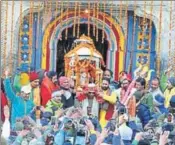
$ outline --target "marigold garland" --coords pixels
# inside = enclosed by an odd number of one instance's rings
[[[170,37],[169,40],[168,55],[168,59],[169,57],[168,62],[168,69],[171,65],[171,58],[173,58],[171,55],[171,41],[172,43],[171,38],[172,24],[172,0],[170,3],[170,19],[169,32],[170,30],[169,37]],[[168,73],[168,77],[170,74],[171,73]]]
[[[159,24],[159,32],[158,39],[157,52],[158,53],[157,58],[157,73],[159,77],[160,74],[160,61],[161,63],[160,58],[160,54],[161,50],[160,52],[161,42],[161,34],[162,20],[162,6],[163,2],[162,0],[160,6],[160,10],[159,21],[160,19]]]
[[[11,40],[10,53],[10,59],[11,57],[10,62],[10,72],[12,72],[13,68],[13,61],[15,60],[11,59],[14,57],[12,56],[13,50],[13,38],[14,40],[13,34],[14,30],[12,29],[14,29],[13,24],[14,26],[14,16],[13,18],[14,14],[14,0],[12,2],[12,11],[11,16],[12,14],[11,23]]]

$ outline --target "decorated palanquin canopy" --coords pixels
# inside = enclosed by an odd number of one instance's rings
[[[70,78],[72,78],[75,80],[76,84],[76,88],[79,87],[81,87],[88,83],[89,83],[90,80],[95,82],[96,84],[100,85],[99,83],[101,82],[102,74],[101,66],[104,65],[103,57],[102,57],[101,53],[97,51],[94,44],[92,39],[91,38],[86,36],[83,34],[80,38],[75,40],[73,45],[73,49],[67,53],[64,57],[65,61],[65,75]]]

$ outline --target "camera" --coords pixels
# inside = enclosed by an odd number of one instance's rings
[[[118,114],[119,116],[126,113],[127,111],[125,107],[124,106],[120,106],[118,109]]]
[[[85,136],[86,134],[84,130],[83,129],[79,129],[77,132],[77,136]]]
[[[170,106],[169,111],[170,113],[175,116],[175,108],[171,107]]]
[[[74,126],[74,125],[72,120],[71,119],[67,120],[64,124],[64,128],[67,130],[75,127]]]
[[[116,120],[115,119],[111,119],[108,123],[106,127],[108,129],[113,132],[115,131],[116,127]]]
[[[10,134],[10,136],[14,136],[17,137],[18,135],[16,131],[11,131]]]
[[[51,119],[51,125],[55,125],[57,122],[57,118],[54,116],[52,116]]]
[[[168,123],[162,126],[162,130],[163,132],[166,131],[172,132],[174,129],[174,125],[172,123]]]
[[[53,145],[54,141],[54,135],[53,135],[49,133],[47,136],[46,140],[46,144],[49,145]]]
[[[86,125],[85,121],[89,119],[86,117],[82,117],[84,118],[81,118],[79,123],[82,125]]]
[[[40,110],[41,106],[36,106],[36,110]]]

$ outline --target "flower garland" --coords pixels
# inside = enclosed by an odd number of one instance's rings
[[[80,36],[80,18],[81,20],[80,13],[80,7],[81,5],[79,1],[78,6],[78,25],[77,34],[77,38],[81,37]]]
[[[14,0],[12,2],[12,10],[11,17],[12,15],[11,22],[11,41],[10,54],[10,59],[11,57],[10,62],[10,72],[12,72],[13,68],[13,61],[15,60],[11,59],[14,57],[12,57],[13,47],[13,38],[14,40],[13,34],[14,30],[12,29],[14,29],[13,24],[14,26],[14,18],[13,20],[14,16],[13,18],[14,14]]]
[[[96,15],[96,3],[94,3],[93,12],[93,16],[95,22],[96,17],[95,19]],[[93,28],[93,36],[95,36],[95,35],[96,29],[95,31],[96,28],[94,23]]]
[[[104,43],[105,35],[105,16],[106,4],[106,0],[104,2],[104,6],[103,19],[103,24],[102,37],[102,43]]]
[[[98,41],[98,37],[99,33],[98,28],[98,20],[99,8],[99,0],[97,3],[97,13],[96,26],[97,27],[96,30],[96,43]]]
[[[145,0],[144,5],[144,14],[143,21],[141,22],[143,26],[143,30],[141,30],[143,34],[141,35],[143,35],[141,45],[141,48],[144,49],[144,44],[142,44],[142,42],[144,42],[145,37],[146,39],[146,33],[147,29],[144,28],[147,22],[146,17],[146,6],[147,2]]]
[[[150,56],[151,47],[151,43],[152,29],[152,18],[153,4],[153,0],[151,2],[150,13],[151,15],[150,16],[150,20],[149,27],[150,25],[149,30],[149,42],[148,49],[148,53]],[[150,59],[148,59],[148,64],[150,67]]]
[[[61,12],[60,17],[61,17],[60,20],[60,30],[62,26],[63,11],[63,9],[64,3],[63,5],[63,0],[61,0],[60,9]],[[60,36],[60,39],[62,39],[62,36]]]
[[[6,56],[7,42],[7,35],[8,21],[8,1],[6,1],[6,11],[5,24],[5,33],[4,40],[5,38],[4,45],[4,66],[6,66],[6,58],[7,60]]]
[[[77,2],[75,3],[74,12],[74,19],[73,32],[73,37],[75,37],[76,33],[75,35],[76,31],[76,18],[77,6]]]
[[[132,40],[131,49],[130,56],[131,60],[129,64],[128,71],[129,72],[131,72],[132,64],[133,59],[134,47],[135,33],[136,33],[135,29],[136,25],[136,7],[137,1],[134,1],[134,19],[133,26],[134,24],[133,29]]]
[[[58,1],[56,1],[56,5],[55,12],[55,19],[57,18],[58,10]],[[55,26],[55,28],[57,24],[55,20]]]
[[[169,47],[168,52],[168,59],[169,57],[168,64],[168,68],[172,65],[170,64],[171,62],[171,38],[172,24],[172,0],[170,3],[170,23],[169,28],[170,34],[169,35],[170,39],[169,40],[169,45],[168,49]],[[171,73],[168,73],[168,77],[170,74]]]
[[[88,3],[88,36],[90,36],[90,0]]]
[[[160,19],[159,24],[159,29],[158,42],[157,51],[158,55],[157,60],[157,73],[159,77],[160,74],[160,54],[161,50],[160,52],[161,40],[161,33],[162,19],[162,6],[163,2],[162,0],[160,6],[160,10],[159,21]]]
[[[68,19],[69,7],[69,3],[67,1],[67,6],[66,19]],[[68,31],[68,27],[66,27],[65,33],[65,38],[67,41]],[[68,25],[68,21],[66,21],[66,26]]]
[[[38,11],[38,19],[37,26],[38,24],[37,28],[38,26],[37,31],[37,36],[36,49],[40,47],[38,46],[39,44],[39,35],[40,27],[39,29],[40,24],[39,26],[40,22],[40,14],[41,16],[40,12],[41,4],[39,4]]]
[[[83,60],[83,62],[79,61],[78,62],[78,67],[81,68],[87,68],[89,66],[90,62],[90,60],[85,60],[87,59]]]
[[[125,13],[126,22],[125,31],[125,50],[127,46],[127,41],[128,27],[128,2],[126,0]]]
[[[20,29],[19,27],[20,31],[19,29],[20,33],[20,38],[21,40],[21,36],[22,30],[21,32],[22,28],[22,1],[20,1]],[[21,59],[21,51],[19,49],[18,54],[18,63],[20,67]],[[21,41],[20,39],[19,48],[21,48]]]
[[[30,15],[29,28],[29,53],[30,57],[29,58],[29,62],[31,62],[32,51],[32,47],[33,35],[32,36],[33,32],[33,13],[34,1],[32,0],[32,2],[30,2]]]
[[[122,0],[120,0],[120,13],[119,11],[120,15],[120,26],[122,26],[122,18],[123,20],[122,15],[122,9],[123,3],[122,5]]]
[[[113,16],[113,0],[110,5],[110,14],[112,18]],[[111,20],[110,25],[111,31],[110,32],[110,36],[112,39],[112,22]]]

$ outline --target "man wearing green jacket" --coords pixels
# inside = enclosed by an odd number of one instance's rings
[[[48,101],[48,103],[46,105],[45,111],[51,112],[54,116],[55,114],[58,110],[59,110],[63,108],[63,105],[61,101],[61,96],[63,95],[64,91],[62,90],[56,90],[58,91],[54,91],[52,94],[52,97],[50,101]]]
[[[140,77],[136,79],[136,83],[135,88],[136,86],[137,91],[139,91],[143,93],[143,96],[140,103],[145,104],[149,107],[150,112],[153,112],[153,98],[152,94],[145,90],[146,84],[146,80],[144,78],[140,78]]]

